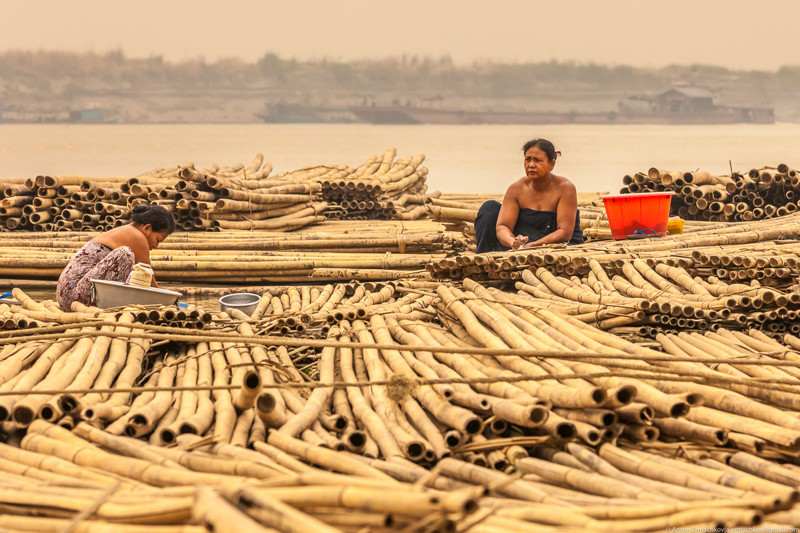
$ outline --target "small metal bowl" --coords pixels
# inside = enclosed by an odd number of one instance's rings
[[[247,315],[251,315],[256,309],[261,298],[258,294],[248,293],[233,293],[224,296],[219,299],[221,311],[226,311],[230,309],[236,309]]]

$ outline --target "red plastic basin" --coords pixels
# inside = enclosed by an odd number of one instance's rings
[[[672,190],[663,192],[637,193],[602,196],[612,235],[614,239],[623,239],[630,235],[634,235],[637,231],[641,234],[648,235],[659,232],[665,234],[670,211],[671,197],[675,194]]]

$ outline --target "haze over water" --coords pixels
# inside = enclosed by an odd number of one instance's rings
[[[223,7],[214,0],[177,1],[145,0],[123,4],[106,0],[3,0],[3,15],[0,19],[0,49],[46,50],[103,52],[119,49],[131,57],[164,57],[165,61],[234,58],[252,62],[268,52],[301,60],[327,58],[346,61],[404,55],[437,57],[448,56],[462,65],[485,60],[516,62],[560,60],[619,65],[650,66],[701,64],[772,71],[788,64],[797,64],[797,21],[800,16],[800,3],[789,0],[687,0],[663,2],[635,0],[502,0],[494,2],[452,2],[421,0],[341,0],[296,0],[290,3],[273,0],[227,0]]]
[[[550,125],[541,127],[496,125],[456,126],[421,125],[409,126],[382,126],[363,124],[295,125],[273,124],[219,125],[129,125],[5,124],[0,126],[0,179],[41,175],[132,176],[157,168],[174,166],[193,161],[198,169],[216,163],[221,165],[246,164],[261,152],[277,173],[320,164],[346,164],[355,169],[371,154],[380,155],[390,146],[396,147],[400,157],[425,153],[429,188],[447,193],[503,193],[511,182],[523,175],[521,147],[526,140],[537,137],[549,138],[563,154],[553,171],[572,180],[580,192],[618,192],[624,175],[654,167],[683,171],[701,169],[717,174],[730,173],[729,162],[735,172],[785,163],[794,168],[800,167],[800,124],[671,126],[651,125]]]

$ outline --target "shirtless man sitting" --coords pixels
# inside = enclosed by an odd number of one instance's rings
[[[556,161],[557,153],[552,143],[543,139],[533,139],[523,146],[525,176],[513,183],[508,189],[501,204],[495,201],[488,201],[481,206],[475,221],[477,253],[527,248],[552,243],[582,244],[584,240],[580,227],[577,206],[577,195],[575,187],[568,179],[551,173]]]

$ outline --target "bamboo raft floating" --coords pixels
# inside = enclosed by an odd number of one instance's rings
[[[687,233],[652,239],[605,241],[574,246],[550,245],[516,251],[479,254],[463,254],[429,264],[428,269],[433,277],[439,279],[460,279],[466,276],[484,280],[521,280],[522,271],[534,267],[544,267],[556,274],[585,275],[590,272],[589,260],[594,259],[602,265],[617,269],[624,263],[636,258],[651,262],[657,260],[662,261],[671,266],[681,266],[691,272],[693,267],[718,276],[747,281],[758,278],[758,270],[747,270],[758,263],[758,257],[786,254],[784,259],[796,258],[795,241],[800,234],[800,215],[796,214],[765,221],[731,224],[722,223]],[[720,256],[742,254],[734,261]],[[790,277],[788,273],[780,270],[778,278]],[[783,267],[786,263],[781,259],[776,259]],[[752,256],[747,261],[741,256]]]
[[[421,165],[425,158],[423,154],[394,161],[397,151],[391,147],[382,157],[371,156],[363,165],[356,169],[343,168],[338,174],[324,177],[319,180],[323,200],[330,206],[326,213],[331,217],[363,220],[370,219],[389,219],[412,220],[420,218],[426,214],[425,202],[429,199],[425,182],[428,170]]]
[[[527,304],[556,310],[576,317],[583,322],[620,334],[634,334],[648,338],[665,331],[715,330],[721,327],[731,329],[759,329],[769,334],[779,334],[785,332],[800,333],[800,294],[794,285],[788,286],[783,290],[770,286],[727,283],[714,276],[691,276],[685,268],[658,261],[647,262],[638,259],[622,264],[620,275],[611,276],[595,259],[590,259],[591,272],[585,277],[574,277],[555,276],[544,268],[523,271],[522,280],[513,284],[520,295],[535,298]]]
[[[321,225],[322,232],[174,235],[160,252],[185,263],[193,255],[221,259],[223,246],[238,260],[302,262],[308,249],[318,247],[325,261],[349,239],[354,257],[371,247],[417,261],[426,255],[432,280],[413,279],[418,263],[394,266],[408,279],[340,283],[335,276],[316,278],[316,285],[260,287],[261,301],[252,315],[194,308],[59,309],[52,301],[37,301],[15,289],[16,304],[0,304],[0,413],[1,425],[0,529],[11,531],[259,531],[663,531],[667,527],[790,527],[799,524],[800,444],[800,338],[797,334],[797,216],[737,225],[697,224],[688,234],[641,241],[607,242],[478,256],[462,252],[471,246],[454,218],[449,232],[434,222],[357,223],[349,234],[342,223]],[[29,260],[12,274],[30,278],[31,266],[72,254],[88,234],[14,234],[25,238],[0,249],[4,264]],[[241,270],[226,281],[248,283],[247,273]],[[337,271],[351,279],[370,267]],[[192,259],[209,280],[218,274]]]
[[[0,527],[16,530],[140,531],[144,526],[166,531],[356,531],[364,527],[378,531],[658,531],[667,526],[695,527],[797,524],[799,468],[792,465],[800,450],[798,337],[788,334],[776,340],[754,330],[658,335],[658,350],[627,341],[558,311],[537,307],[534,300],[466,280],[461,284],[403,281],[380,284],[333,284],[321,288],[293,287],[265,294],[253,315],[210,313],[202,329],[191,326],[191,309],[182,323],[172,308],[103,310],[77,305],[69,313],[15,291],[19,305],[1,308],[13,317],[34,321],[38,327],[0,332],[0,404],[6,443],[3,447]]]
[[[376,280],[427,276],[425,268],[430,261],[442,258],[472,245],[462,233],[448,230],[441,224],[430,221],[346,221],[322,222],[310,230],[287,233],[227,230],[223,233],[175,233],[150,255],[158,280],[200,285],[217,282],[234,283],[316,282],[347,279]],[[77,250],[94,235],[81,232],[17,232],[0,242],[0,276],[9,279],[44,279],[55,280]]]
[[[272,175],[272,165],[264,162],[263,154],[258,154],[250,165],[213,166],[197,170],[192,162],[176,167],[154,169],[135,177],[38,176],[34,179],[3,179],[0,191],[0,231],[28,230],[39,231],[103,231],[127,222],[132,207],[143,201],[160,205],[173,213],[179,228],[185,231],[230,229],[243,230],[291,230],[320,222],[328,218],[374,218],[404,220],[415,220],[425,215],[427,168],[421,166],[424,155],[396,159],[396,149],[391,148],[381,157],[371,156],[355,170],[344,164],[320,165]]]
[[[734,172],[728,175],[715,176],[705,171],[679,172],[650,168],[648,172],[625,176],[620,194],[659,191],[675,191],[670,212],[684,219],[716,221],[747,221],[779,217],[796,212],[800,198],[800,177],[796,171],[784,163],[777,166],[751,170],[745,174]]]

